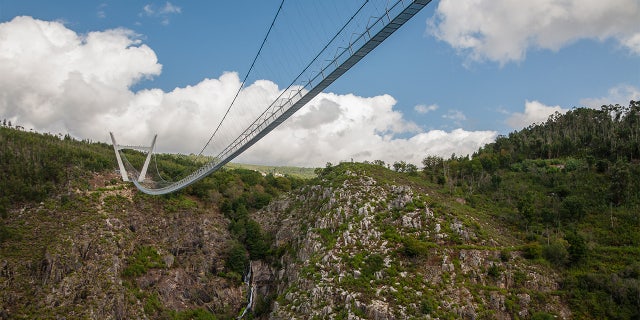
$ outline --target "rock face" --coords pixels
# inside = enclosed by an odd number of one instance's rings
[[[144,196],[121,184],[109,185],[104,183],[118,177],[104,176],[96,178],[90,191],[78,191],[65,202],[54,198],[35,207],[25,207],[11,216],[8,225],[21,226],[13,232],[20,235],[3,244],[0,259],[0,318],[65,318],[122,319],[160,318],[166,316],[169,310],[183,310],[204,309],[217,314],[235,314],[245,301],[245,289],[239,282],[218,276],[223,269],[226,246],[231,238],[227,230],[227,221],[217,210],[199,207],[186,200],[180,203]]]
[[[559,278],[552,269],[524,259],[516,247],[519,243],[464,203],[413,185],[410,181],[370,174],[355,165],[351,171],[345,171],[280,197],[252,216],[273,239],[275,258],[251,262],[251,309],[257,317],[279,319],[393,319],[422,318],[501,319],[528,318],[537,312],[546,312],[565,319],[571,316],[567,306],[556,293]],[[124,185],[107,183],[118,177],[98,176],[89,188],[33,206],[24,206],[10,215],[0,249],[0,318],[53,318],[130,319],[171,318],[177,313],[193,311],[202,308],[222,318],[234,318],[247,303],[247,286],[238,279],[225,274],[225,255],[232,241],[226,219],[214,208],[209,208],[188,197],[165,198],[147,197]]]
[[[470,210],[462,203],[431,197],[428,190],[420,190],[409,185],[382,183],[362,172],[346,171],[338,184],[335,178],[306,188],[274,202],[253,216],[266,231],[274,235],[276,245],[283,253],[273,268],[261,273],[263,288],[271,281],[271,294],[276,295],[269,317],[275,319],[341,318],[356,319],[458,318],[469,319],[486,318],[497,319],[526,318],[535,312],[547,312],[562,318],[570,318],[569,309],[554,292],[558,287],[558,276],[550,269],[532,263],[521,256],[520,252],[512,249],[513,241],[488,225],[480,225],[475,215],[465,215]]]

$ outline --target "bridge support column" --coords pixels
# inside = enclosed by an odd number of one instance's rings
[[[120,150],[119,146],[116,142],[115,138],[112,132],[110,132],[110,135],[114,149],[116,157],[120,172],[123,181],[129,181],[127,173],[122,161],[119,151]]]
[[[139,176],[138,181],[139,182],[143,182],[145,178],[148,167],[152,154],[154,150],[157,136],[157,134],[153,137],[152,143],[150,148],[149,148],[147,156],[144,164]]]

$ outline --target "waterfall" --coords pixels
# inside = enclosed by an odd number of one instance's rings
[[[242,313],[237,319],[242,319],[247,313],[250,310],[253,303],[254,292],[255,290],[252,279],[252,263],[250,260],[249,269],[244,279],[246,286],[247,284],[248,292],[248,303],[246,307],[244,309]]]

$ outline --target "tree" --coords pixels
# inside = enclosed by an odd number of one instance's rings
[[[533,222],[534,218],[535,210],[534,196],[532,192],[528,192],[522,196],[518,201],[517,206],[518,210],[524,219],[526,226]]]
[[[543,248],[543,254],[546,260],[559,267],[564,266],[569,260],[569,254],[563,242],[557,240],[552,242],[548,245]]]
[[[625,200],[629,198],[631,176],[628,164],[627,162],[622,160],[618,160],[611,169],[610,179],[611,183],[610,188],[610,198],[612,202],[616,205],[621,205]]]
[[[581,235],[574,231],[570,231],[565,235],[565,239],[568,242],[569,246],[567,250],[569,254],[569,261],[573,264],[581,261],[585,256],[587,252],[587,248],[586,243],[584,239]]]
[[[437,182],[442,185],[444,185],[445,181],[446,172],[443,158],[436,156],[428,156],[422,160],[423,167],[423,171],[426,176],[430,178],[432,182]]]
[[[259,224],[255,220],[249,219],[246,224],[246,243],[250,256],[251,260],[261,259],[265,258],[268,252],[269,248]]]
[[[413,176],[417,175],[418,170],[417,166],[411,163],[408,163],[405,168],[405,172]]]
[[[393,163],[393,165],[394,171],[399,172],[405,172],[406,170],[407,163],[404,161],[397,161]]]
[[[489,172],[491,172],[495,171],[498,167],[498,159],[492,154],[482,154],[479,158],[480,161],[483,169]]]
[[[382,167],[386,167],[386,163],[382,160],[374,160],[372,163],[375,165],[382,166]]]
[[[423,159],[422,162],[423,166],[424,166],[423,170],[426,172],[430,172],[432,173],[439,169],[442,165],[443,161],[443,157],[433,156],[430,155]]]
[[[227,252],[227,258],[225,262],[225,266],[228,271],[238,273],[236,274],[242,275],[248,267],[249,263],[249,259],[246,251],[243,245],[239,243],[234,241],[229,248]]]
[[[560,210],[560,213],[562,217],[568,220],[572,220],[581,218],[584,214],[584,200],[580,197],[574,195],[570,195],[563,199]]]

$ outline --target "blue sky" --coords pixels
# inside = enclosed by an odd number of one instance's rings
[[[320,162],[379,157],[389,161],[407,159],[417,163],[427,153],[446,155],[454,152],[465,154],[494,138],[546,118],[550,113],[575,107],[614,103],[626,104],[630,99],[640,99],[640,4],[639,0],[585,1],[544,1],[535,4],[505,0],[457,1],[434,1],[324,92],[340,106],[328,123],[315,123],[308,127],[295,127],[305,115],[321,109],[321,103],[311,106],[278,135],[298,138],[287,145],[308,145],[305,139],[326,139],[329,146],[312,150],[295,149],[288,157],[265,151],[273,142],[255,146],[243,160],[249,162],[261,161],[277,164],[316,165]],[[31,91],[43,90],[37,101],[45,101],[52,114],[48,119],[33,119],[39,113],[16,101],[32,101],[17,89],[6,89],[4,105],[0,105],[0,117],[12,119],[41,131],[67,131],[79,137],[105,140],[107,130],[121,131],[125,139],[147,139],[151,132],[158,132],[166,152],[191,152],[184,145],[185,134],[180,139],[171,131],[135,112],[143,108],[137,101],[167,101],[180,96],[187,101],[198,101],[196,89],[208,83],[204,80],[237,81],[221,77],[227,72],[236,72],[238,77],[243,77],[279,4],[280,0],[258,1],[16,1],[0,0],[0,21],[8,32],[16,33],[15,16],[26,16],[38,21],[58,23],[81,39],[90,33],[116,29],[129,31],[117,34],[132,41],[119,49],[142,48],[156,56],[131,66],[129,70],[139,69],[129,78],[123,74],[116,100],[123,105],[87,111],[82,97],[74,97],[73,102],[57,103],[68,98],[69,92],[52,94],[50,90],[34,86]],[[364,118],[371,130],[347,134],[362,137],[362,141],[332,140],[331,130],[348,130],[341,124]],[[81,125],[63,115],[79,110],[87,113],[86,119],[100,119],[100,126]],[[197,153],[207,125],[216,121],[208,119],[187,139],[196,140],[190,148]],[[31,66],[22,56],[0,58],[0,64]],[[350,110],[362,103],[390,122],[378,123],[373,113]],[[145,129],[125,129],[133,123],[125,118],[125,108],[138,124],[145,121]],[[59,64],[48,66],[44,62],[32,73],[57,72]],[[386,152],[366,143],[376,140],[390,142]],[[158,102],[159,109],[145,114],[150,116],[162,108],[180,109],[181,101],[170,106]],[[10,70],[0,75],[5,84],[16,82]],[[277,22],[298,28],[289,17],[283,15]],[[285,83],[264,73],[260,75],[282,87]],[[60,79],[71,79],[69,68],[60,71]],[[0,36],[0,46],[19,46]],[[88,75],[80,72],[85,84],[94,89]],[[83,58],[92,61],[112,61],[106,57]],[[409,156],[406,152],[418,149],[421,153]],[[33,44],[19,44],[23,49]],[[447,146],[435,149],[434,144]],[[145,58],[137,56],[126,61]],[[151,99],[154,94],[164,98]],[[349,6],[359,5],[354,0]]]

